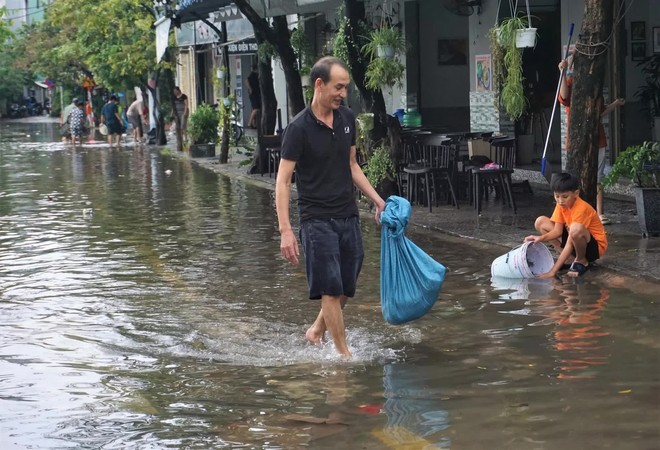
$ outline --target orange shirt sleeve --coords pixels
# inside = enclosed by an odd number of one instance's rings
[[[562,213],[562,209],[559,205],[555,205],[555,208],[551,217],[551,221],[557,223],[565,224],[567,222],[566,221]]]

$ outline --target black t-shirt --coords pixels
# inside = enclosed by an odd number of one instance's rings
[[[283,136],[281,148],[281,157],[287,160],[296,161],[296,182],[298,193],[298,202],[301,222],[313,218],[344,218],[358,215],[350,166],[350,152],[356,141],[355,116],[351,110],[343,106],[334,111],[333,125],[332,129],[316,118],[309,107],[300,112],[288,125]]]

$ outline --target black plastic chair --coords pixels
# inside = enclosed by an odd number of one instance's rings
[[[516,214],[517,208],[513,197],[512,186],[512,175],[515,163],[516,145],[516,138],[504,138],[502,139],[496,139],[491,141],[491,152],[493,162],[500,167],[496,169],[472,168],[471,172],[473,187],[473,195],[474,207],[480,215],[482,203],[481,204],[482,196],[488,199],[488,190],[492,187],[508,204]]]
[[[457,149],[457,143],[450,138],[440,135],[430,135],[421,137],[422,145],[426,149],[430,163],[432,176],[430,186],[431,196],[435,201],[437,207],[439,204],[438,200],[440,191],[439,186],[444,182],[449,191],[448,199],[451,199],[453,205],[458,209],[459,207],[456,194],[455,179]]]

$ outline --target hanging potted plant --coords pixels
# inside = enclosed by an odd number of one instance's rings
[[[387,59],[393,59],[397,56],[404,53],[406,49],[406,42],[398,27],[394,26],[383,26],[371,31],[367,37],[367,42],[363,47],[363,52],[369,57],[373,59],[375,57]]]
[[[518,120],[523,114],[527,106],[527,100],[524,93],[522,67],[522,49],[517,47],[516,36],[518,30],[526,27],[527,19],[523,17],[518,16],[505,19],[495,30],[491,31],[491,35],[496,37],[490,41],[495,44],[493,51],[499,59],[501,55],[501,65],[503,69],[498,68],[495,74],[495,81],[501,88],[498,94],[499,103],[510,118],[514,121]]]
[[[188,134],[192,143],[190,147],[191,156],[196,157],[210,157],[215,156],[215,146],[218,141],[218,124],[219,120],[218,113],[214,108],[207,104],[202,104],[190,115],[188,127]]]
[[[515,32],[516,42],[516,47],[521,48],[534,47],[536,44],[537,29],[531,27],[531,18],[529,4],[530,1],[526,0],[526,6],[527,20],[521,20],[518,27]]]
[[[369,61],[365,75],[366,80],[365,85],[368,89],[375,90],[380,89],[385,86],[391,87],[395,85],[401,85],[401,81],[405,72],[405,67],[398,59],[406,50],[406,42],[398,27],[386,25],[371,31],[366,38],[367,42],[363,45],[362,50],[363,53]]]
[[[628,147],[625,151],[618,155],[610,173],[606,176],[602,183],[606,187],[614,184],[622,177],[628,178],[635,186],[635,194],[639,225],[644,236],[660,234],[660,142],[645,142],[641,145]]]

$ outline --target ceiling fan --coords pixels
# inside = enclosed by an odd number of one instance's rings
[[[475,5],[478,8],[476,13],[481,14],[481,8],[482,0],[444,0],[444,4],[445,8],[454,14],[461,16],[469,16],[473,14]]]

